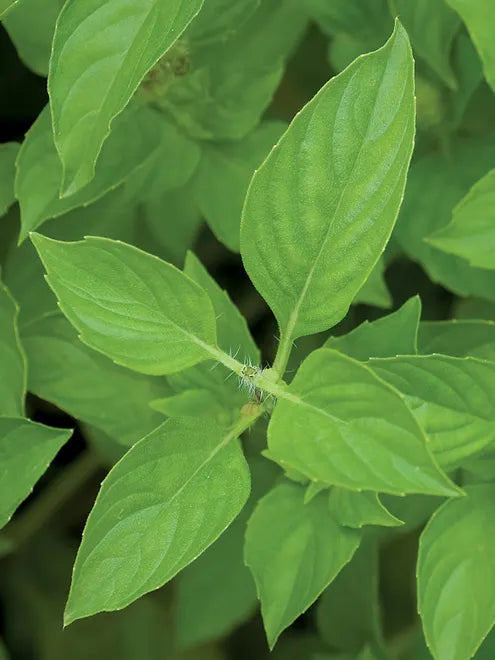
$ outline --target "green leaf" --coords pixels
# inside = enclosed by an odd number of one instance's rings
[[[15,166],[15,162],[20,146],[17,142],[7,142],[0,145],[0,217],[6,213],[11,204],[15,202],[14,188]]]
[[[149,400],[168,394],[169,388],[165,379],[141,375],[123,368],[83,344],[70,324],[58,311],[44,316],[22,327],[22,339],[29,363],[28,380],[29,390],[41,398],[54,404],[80,421],[96,426],[121,444],[129,446],[159,425],[163,418],[149,408]]]
[[[261,0],[221,0],[206,0],[196,20],[193,22],[188,31],[188,37],[193,41],[207,42],[213,40],[224,40],[235,34],[257,9],[259,7]]]
[[[461,296],[473,295],[495,301],[495,273],[485,269],[473,268],[465,260],[443,252],[423,240],[450,222],[453,209],[467,193],[470,187],[493,166],[493,156],[495,149],[495,134],[489,134],[479,138],[459,139],[452,141],[450,154],[434,153],[416,158],[410,169],[404,200],[396,230],[394,234],[406,254],[416,261],[420,262],[432,281],[440,283]]]
[[[212,392],[206,389],[188,389],[178,393],[164,398],[156,399],[150,402],[150,407],[154,410],[158,411],[169,417],[184,417],[215,416],[222,412],[222,408]]]
[[[245,559],[254,576],[261,603],[264,624],[270,648],[274,646],[281,632],[309,607],[349,561],[359,545],[361,534],[356,530],[341,527],[333,521],[328,510],[326,494],[322,493],[307,504],[304,504],[304,487],[291,483],[281,483],[261,499],[249,521],[246,534]]]
[[[18,417],[0,417],[0,527],[4,526],[9,520],[19,505],[31,492],[36,483],[46,470],[49,464],[72,433],[70,430],[52,428]]]
[[[65,616],[66,626],[73,621],[99,612],[121,609],[144,594],[163,585],[213,543],[238,514],[248,498],[250,487],[249,469],[233,432],[226,432],[212,422],[182,419],[167,421],[131,448],[110,472],[104,481],[86,525],[74,569],[73,579]]]
[[[187,134],[202,140],[239,140],[256,128],[265,109],[269,105],[282,77],[285,62],[307,25],[301,3],[297,0],[262,0],[260,6],[244,24],[238,25],[234,33],[227,31],[223,34],[223,38],[212,43],[188,43],[189,33],[194,31],[195,22],[185,34],[179,61],[185,56],[190,68],[188,74],[178,76],[170,82],[170,73],[165,69],[163,85],[165,92],[160,102]],[[218,20],[222,21],[226,12],[218,14]],[[231,3],[232,7],[240,2]]]
[[[329,494],[329,507],[332,517],[341,525],[356,528],[361,528],[367,525],[376,525],[390,527],[403,525],[403,522],[390,513],[380,500],[378,493],[369,491],[353,491],[345,488],[333,487]]]
[[[60,308],[79,332],[82,340],[90,347],[100,351],[120,365],[151,375],[160,375],[180,370],[211,357],[216,340],[214,311],[207,294],[194,282],[175,267],[128,244],[96,237],[88,237],[84,241],[63,243],[35,234],[31,237],[47,271],[47,280],[59,300]]]
[[[418,561],[418,587],[419,609],[427,642],[436,660],[464,660],[472,657],[495,622],[495,602],[492,589],[495,579],[495,554],[491,551],[495,542],[495,485],[482,485],[466,487],[467,497],[445,503],[433,516],[421,536]]]
[[[456,80],[450,64],[450,59],[454,38],[460,27],[460,21],[458,15],[446,4],[445,0],[416,0],[412,2],[408,0],[396,0],[395,5],[398,16],[409,34],[415,53],[427,62],[430,66],[450,88],[456,89]]]
[[[243,139],[235,142],[214,142],[210,145],[205,144],[201,161],[194,180],[195,193],[199,208],[217,238],[233,251],[239,252],[239,234],[242,208],[250,180],[254,172],[280,137],[285,125],[281,122],[265,122]]]
[[[440,353],[460,357],[474,357],[495,362],[495,321],[459,320],[454,319],[450,321],[430,322],[421,322],[419,326],[418,340],[419,352],[423,354]]]
[[[219,347],[226,352],[238,355],[239,359],[244,362],[250,361],[254,364],[259,364],[260,358],[259,350],[251,335],[246,321],[232,301],[226,291],[222,289],[211,276],[193,252],[188,252],[186,258],[184,269],[184,273],[197,283],[209,296],[212,303],[217,321],[217,335]]]
[[[462,257],[471,263],[473,267],[495,269],[495,257],[493,248],[495,244],[495,170],[492,170],[474,185],[465,198],[454,208],[451,222],[430,237],[428,237],[428,242],[446,252]]]
[[[20,1],[21,0],[0,0],[0,17],[3,17],[7,10],[12,7]]]
[[[303,363],[285,394],[280,396],[268,429],[268,448],[275,459],[298,470],[311,479],[356,490],[373,490],[395,494],[415,493],[456,495],[455,486],[441,473],[427,447],[424,435],[399,393],[375,375],[367,366],[337,352],[323,348],[313,352]]]
[[[492,28],[495,21],[495,6],[491,0],[446,0],[451,7],[458,12],[466,26],[482,60],[486,79],[495,91],[495,44],[493,38],[493,32]]]
[[[177,630],[178,640],[181,645],[189,646],[216,639],[228,633],[238,624],[247,618],[255,609],[257,601],[254,581],[243,561],[243,552],[246,523],[244,511],[211,547],[205,551],[202,555],[183,571],[179,579],[177,603]]]
[[[388,309],[392,307],[393,301],[385,280],[384,275],[385,266],[382,258],[380,258],[365,282],[352,301],[355,304],[362,303]]]
[[[324,330],[335,324],[345,315],[350,304],[375,265],[391,233],[401,201],[413,143],[414,124],[413,62],[407,35],[398,22],[395,32],[383,48],[355,61],[348,69],[328,82],[294,119],[285,134],[253,177],[246,199],[241,228],[241,251],[247,272],[274,312],[283,335],[290,339]]]
[[[417,353],[417,337],[421,308],[421,302],[418,296],[411,298],[396,311],[373,322],[366,321],[346,335],[331,337],[325,342],[324,346],[346,354],[358,360],[366,360],[372,357],[393,357],[397,355],[413,355]]]
[[[71,195],[84,186],[93,178],[97,159],[104,141],[108,137],[112,120],[122,111],[146,74],[162,55],[173,45],[202,6],[202,0],[174,0],[164,3],[159,0],[146,0],[137,4],[132,0],[89,0],[85,2],[69,2],[65,4],[58,21],[54,40],[49,73],[49,88],[55,143],[63,165],[62,196]]]
[[[27,365],[18,330],[18,318],[19,310],[16,303],[5,286],[0,281],[0,361],[1,367],[0,390],[0,415],[15,416],[24,416],[24,400],[27,384]]]
[[[38,228],[46,219],[60,216],[79,206],[85,206],[95,201],[130,177],[136,178],[147,162],[157,152],[157,141],[169,139],[172,149],[187,149],[188,143],[185,139],[177,140],[177,131],[156,112],[145,107],[131,107],[120,115],[115,121],[112,132],[103,147],[94,178],[91,183],[81,191],[67,198],[60,198],[59,189],[62,173],[62,166],[54,145],[49,108],[47,106],[27,134],[17,159],[16,196],[20,203],[21,211],[21,241],[31,231]]]
[[[332,647],[344,651],[358,652],[368,642],[380,642],[382,638],[378,589],[378,578],[379,574],[377,544],[365,536],[351,560],[342,570],[333,582],[323,593],[316,607],[316,622],[319,633],[325,642]]]
[[[2,22],[17,50],[20,58],[28,67],[41,76],[48,76],[49,62],[56,21],[64,4],[64,0],[18,0],[2,18]]]
[[[389,359],[370,360],[369,364],[376,374],[391,384],[405,396],[405,401],[427,434],[429,446],[439,464],[445,469],[451,469],[462,463],[465,459],[478,453],[495,441],[495,363],[486,362],[472,358],[459,358],[440,355],[425,356],[408,356]]]

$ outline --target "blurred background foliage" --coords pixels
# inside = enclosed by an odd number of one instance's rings
[[[422,298],[424,320],[455,318],[495,319],[495,274],[440,251],[423,239],[449,222],[454,206],[495,161],[495,96],[483,78],[480,59],[459,17],[441,0],[245,0],[235,3],[211,0],[183,37],[147,76],[128,111],[157,113],[165,122],[150,134],[153,146],[137,170],[131,171],[113,188],[71,209],[51,199],[44,151],[35,177],[19,183],[23,225],[28,230],[44,221],[43,234],[69,240],[91,233],[126,240],[181,266],[190,248],[245,314],[266,363],[272,360],[277,342],[277,328],[270,312],[245,275],[238,251],[238,232],[243,198],[251,175],[293,116],[327,80],[360,54],[381,46],[390,34],[397,13],[409,32],[416,59],[417,141],[402,210],[390,244],[344,320],[331,334],[340,334],[395,309],[417,292]],[[78,621],[64,632],[61,622],[71,569],[83,525],[106,470],[131,443],[158,424],[163,416],[149,407],[148,401],[192,388],[205,375],[193,370],[168,380],[132,374],[80,344],[74,331],[59,313],[29,241],[17,245],[21,214],[19,204],[12,204],[0,223],[0,256],[3,278],[20,305],[20,327],[29,367],[29,417],[52,425],[76,427],[74,434],[0,538],[0,632],[0,658],[58,660],[98,657],[107,660],[214,660],[268,657],[252,579],[240,560],[247,510],[225,535],[171,584],[139,600],[124,611]],[[421,660],[429,657],[416,613],[414,576],[418,534],[439,499],[414,496],[394,505],[408,525],[398,530],[370,534],[350,564],[310,610],[285,633],[271,656],[273,660],[345,658]],[[1,143],[21,143],[48,102],[45,77],[55,21],[62,4],[61,0],[22,0],[3,17],[0,32]],[[258,458],[263,445],[263,427],[252,432],[245,442],[260,493],[277,477],[270,465]],[[327,333],[298,340],[289,369],[295,370],[301,358],[325,340]],[[475,658],[495,658],[495,637],[492,633]],[[30,208],[22,190],[40,195]],[[226,400],[236,394],[218,378]],[[43,135],[42,116],[32,130]],[[157,115],[146,117],[144,131],[154,122]],[[133,131],[141,130],[131,116]]]

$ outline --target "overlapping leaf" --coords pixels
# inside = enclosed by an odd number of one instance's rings
[[[297,115],[284,135],[252,179],[245,203],[241,228],[241,251],[247,272],[274,312],[283,334],[293,338],[327,329],[340,320],[376,263],[390,235],[401,201],[412,148],[414,131],[413,64],[409,43],[404,29],[398,24],[392,37],[382,49],[357,60],[344,72],[327,83],[307,106]]]
[[[144,594],[163,585],[213,543],[238,514],[248,498],[250,487],[249,470],[238,441],[212,422],[205,426],[202,420],[169,420],[135,445],[110,472],[103,483],[94,507],[88,519],[76,561],[71,589],[65,615],[66,624],[101,611],[121,609]]]

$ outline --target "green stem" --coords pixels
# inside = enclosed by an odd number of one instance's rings
[[[37,499],[15,520],[9,526],[4,533],[7,538],[15,546],[19,546],[38,532],[65,502],[72,496],[97,472],[101,465],[93,454],[88,451],[79,456],[73,463],[63,469],[62,473],[54,480],[46,490],[42,491]]]
[[[280,380],[282,379],[286,369],[293,345],[292,332],[281,333],[280,342],[274,362],[273,367],[274,371],[278,374]]]

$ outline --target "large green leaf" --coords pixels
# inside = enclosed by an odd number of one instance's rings
[[[119,364],[147,374],[158,375],[178,371],[211,357],[216,340],[215,317],[212,305],[206,293],[191,279],[173,266],[128,244],[101,238],[91,237],[79,242],[60,242],[34,234],[33,240],[47,271],[47,280],[56,294],[63,312],[80,333],[81,339],[91,347],[102,352]]]
[[[410,169],[404,200],[395,234],[406,254],[423,265],[430,278],[435,282],[439,282],[459,295],[473,295],[495,301],[495,273],[485,269],[473,268],[463,259],[443,252],[429,244],[425,239],[450,222],[453,209],[469,191],[470,187],[492,167],[495,153],[495,134],[490,134],[480,138],[458,139],[452,142],[450,154],[438,152],[419,157],[415,160]]]
[[[260,5],[261,0],[205,0],[204,4],[198,17],[192,24],[188,32],[188,37],[193,41],[207,42],[218,40],[224,40],[229,36],[236,33],[239,29]]]
[[[493,549],[495,542],[495,486],[491,484],[466,487],[467,497],[447,502],[432,517],[421,537],[418,561],[418,587],[419,607],[428,644],[436,660],[465,660],[472,657],[495,622],[495,601],[493,597],[493,585],[495,581],[495,556]]]
[[[26,391],[27,367],[25,356],[22,348],[18,330],[18,306],[5,286],[0,281],[0,363],[1,367],[0,388],[0,415],[19,416],[24,415],[24,399]]]
[[[303,363],[285,394],[280,396],[268,429],[268,447],[273,457],[283,465],[295,468],[314,481],[346,487],[355,490],[373,490],[395,494],[416,493],[456,495],[456,489],[440,471],[428,449],[422,431],[399,393],[373,374],[369,367],[333,350],[323,348],[313,352]]]
[[[33,487],[46,470],[48,465],[71,434],[70,430],[58,429],[35,423],[19,417],[0,417],[0,528],[8,522],[18,506],[31,492]]]
[[[440,353],[461,357],[474,357],[495,362],[495,322],[479,320],[454,320],[449,321],[431,322],[422,322],[419,327],[418,340],[419,352],[423,354]]]
[[[413,143],[414,128],[413,62],[407,35],[398,23],[394,34],[382,49],[357,60],[341,74],[330,80],[293,120],[287,131],[254,176],[246,197],[241,228],[241,253],[249,275],[274,312],[286,341],[331,327],[341,319],[376,263],[391,233],[401,201]]]
[[[103,143],[110,133],[111,122],[124,108],[147,72],[175,42],[202,6],[202,0],[143,0],[137,4],[134,0],[76,0],[65,4],[58,21],[54,40],[49,73],[49,87],[55,142],[63,167],[62,195],[70,195],[88,183],[94,177],[95,165]]]
[[[74,569],[73,579],[65,616],[65,623],[103,611],[121,609],[144,594],[163,585],[213,543],[238,514],[248,498],[250,487],[249,470],[239,443],[231,432],[226,432],[212,422],[184,419],[167,421],[131,448],[106,477],[86,525]]]
[[[185,162],[189,175],[190,171],[186,161],[193,159],[195,164],[199,156],[197,146],[180,135],[176,129],[155,111],[147,108],[134,106],[121,114],[115,121],[112,132],[104,145],[96,168],[95,177],[84,189],[68,198],[59,197],[59,190],[62,173],[62,167],[54,145],[49,108],[47,106],[28,133],[20,151],[17,162],[16,195],[21,207],[21,239],[26,237],[29,232],[39,227],[46,219],[62,215],[79,206],[86,206],[131,177],[134,186],[144,171],[149,177],[148,164],[157,154],[163,156],[161,146],[165,141],[169,150],[169,157],[174,163],[173,170],[178,171]],[[153,162],[155,175],[160,171],[158,165]],[[166,182],[162,181],[162,187],[166,189]]]
[[[304,504],[304,487],[287,482],[277,486],[260,501],[249,521],[246,534],[245,559],[254,576],[261,603],[263,619],[269,644],[272,649],[280,633],[311,605],[351,558],[359,544],[361,535],[359,531],[341,527],[331,518],[328,508],[326,495],[321,493],[308,503]]]
[[[28,67],[38,74],[44,76],[48,75],[49,62],[53,37],[57,18],[64,4],[64,0],[18,0],[2,18],[2,22],[17,50],[20,57]]]
[[[409,35],[415,53],[425,60],[447,85],[452,88],[456,88],[456,80],[450,63],[453,40],[460,26],[459,16],[446,4],[445,0],[416,0],[412,2],[408,0],[395,0],[395,5],[398,15]]]
[[[468,29],[471,37],[479,53],[482,60],[486,79],[495,91],[495,43],[493,37],[493,26],[495,22],[495,4],[490,0],[446,0],[449,5],[458,12]]]
[[[14,190],[15,162],[20,146],[17,142],[8,142],[0,145],[0,217],[4,215],[10,206],[15,200]]]
[[[205,144],[201,161],[194,180],[195,193],[199,208],[217,237],[233,251],[239,251],[239,233],[242,209],[246,193],[251,177],[280,136],[285,125],[281,122],[265,122],[242,140]]]
[[[495,442],[495,364],[472,358],[459,358],[440,355],[426,356],[407,356],[388,359],[371,360],[369,364],[378,375],[396,388],[405,396],[405,400],[428,436],[430,448],[442,468],[453,468],[469,457],[478,453]]]
[[[462,257],[468,261],[475,267],[482,268],[495,269],[495,170],[492,170],[474,185],[466,197],[454,208],[451,222],[428,238],[428,242],[446,252]]]
[[[118,366],[102,355],[89,348],[78,339],[77,334],[62,314],[56,312],[44,316],[22,327],[22,339],[29,363],[28,382],[29,390],[41,398],[54,404],[82,422],[95,426],[123,445],[131,445],[161,423],[162,416],[154,412],[148,405],[151,400],[165,396],[170,390],[165,379],[142,375]]]
[[[396,311],[373,322],[366,321],[346,335],[331,337],[325,342],[325,346],[339,351],[359,360],[366,360],[372,357],[393,357],[397,355],[413,355],[417,353],[417,338],[419,321],[421,313],[421,303],[419,297],[412,297],[403,306]]]

